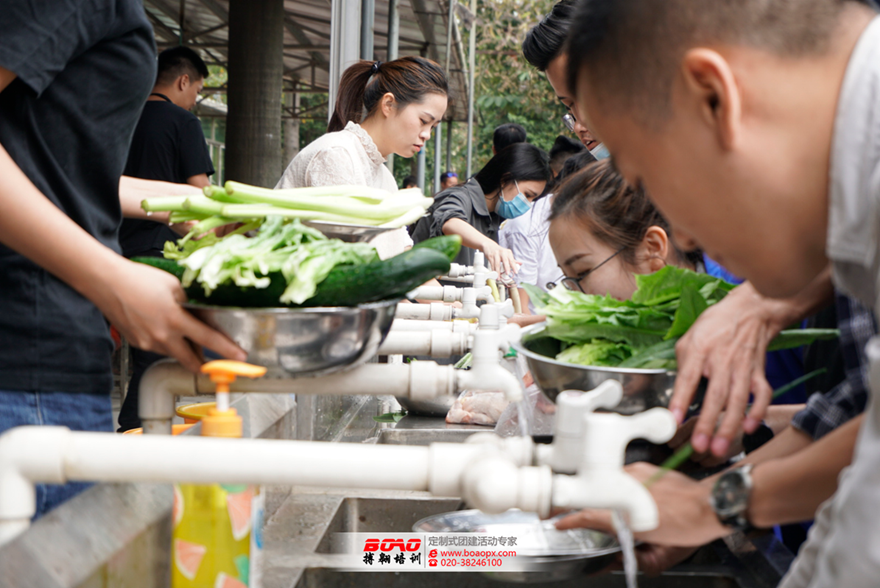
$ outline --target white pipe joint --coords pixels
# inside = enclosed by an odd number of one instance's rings
[[[474,269],[472,266],[468,266],[455,263],[452,263],[449,272],[447,273],[447,277],[454,278],[459,278],[471,276],[471,278],[474,274]]]
[[[409,385],[406,396],[414,400],[430,400],[445,396],[452,396],[457,393],[455,376],[456,372],[464,370],[455,370],[453,366],[441,366],[431,361],[414,361],[409,363]],[[401,395],[387,390],[383,394]]]
[[[410,298],[421,300],[434,300],[446,302],[455,302],[461,300],[461,288],[453,286],[421,286],[412,291],[409,295]]]
[[[512,508],[517,508],[530,512],[536,512],[543,517],[549,516],[552,494],[552,474],[549,467],[518,467],[511,461],[500,455],[495,455],[476,460],[468,466],[462,475],[462,498],[470,505],[490,514],[500,514]]]
[[[146,434],[171,434],[171,420],[174,416],[175,400],[177,396],[191,396],[197,393],[197,387],[194,375],[177,362],[171,359],[164,359],[155,363],[148,368],[141,379],[138,400],[139,405],[138,412]]]

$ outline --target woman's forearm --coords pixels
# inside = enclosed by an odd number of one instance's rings
[[[442,229],[444,235],[459,235],[462,239],[462,245],[477,250],[482,250],[484,243],[490,239],[481,233],[475,228],[462,219],[454,218],[444,222]]]

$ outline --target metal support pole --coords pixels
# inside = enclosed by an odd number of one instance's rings
[[[475,61],[476,47],[477,7],[476,0],[471,0],[470,9],[474,17],[471,27],[469,39],[469,70],[468,97],[467,164],[466,178],[470,178],[472,174],[473,134],[473,121],[475,94]]]
[[[449,6],[448,14],[447,31],[446,58],[446,62],[445,66],[446,72],[450,71],[452,48],[453,31],[455,20],[454,12],[455,4],[455,0],[448,0]]]
[[[360,57],[365,60],[374,60],[374,35],[375,13],[375,0],[362,0],[361,9],[361,14]]]
[[[417,158],[417,175],[416,173],[418,187],[424,194],[425,190],[426,161],[426,146],[424,146],[419,152]]]
[[[361,9],[361,0],[331,0],[331,52],[329,78],[329,94],[328,121],[332,115],[335,105],[339,82],[343,71],[358,60],[360,55]]]
[[[434,149],[435,147],[434,160],[434,174],[433,191],[436,195],[440,190],[440,178],[442,171],[442,122],[438,124],[435,130]]]
[[[453,122],[450,118],[446,123],[446,163],[445,168],[448,172],[452,170],[451,159],[452,161],[452,128]]]
[[[392,61],[397,59],[399,55],[399,40],[400,22],[398,6],[399,0],[389,0],[388,31],[388,45],[386,59],[388,61]],[[388,156],[386,164],[388,168],[393,174],[394,166],[394,155],[393,153]]]

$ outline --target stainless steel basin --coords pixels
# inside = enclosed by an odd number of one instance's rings
[[[333,534],[341,532],[411,532],[412,525],[422,517],[458,509],[462,506],[460,500],[425,497],[385,498],[348,497],[342,500],[315,551],[320,554],[330,553]],[[765,569],[761,570],[761,578],[756,578],[732,555],[723,542],[719,541],[701,549],[689,563],[678,567],[655,578],[639,576],[639,586],[643,588],[763,588],[775,585],[780,577]],[[443,588],[454,585],[458,588],[492,588],[505,585],[522,586],[489,578],[479,573],[377,572],[343,572],[327,568],[311,567],[303,571],[295,588],[325,588],[329,587],[376,588],[384,587]],[[608,574],[578,577],[564,581],[531,583],[531,586],[565,588],[608,588],[626,586],[622,573],[613,572]]]

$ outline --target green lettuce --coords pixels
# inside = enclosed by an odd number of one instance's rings
[[[233,283],[239,287],[267,288],[271,282],[270,273],[281,272],[287,282],[287,287],[279,300],[284,303],[299,304],[312,297],[318,286],[336,265],[352,265],[372,262],[379,258],[373,246],[362,243],[346,243],[336,239],[328,239],[320,231],[303,225],[297,220],[289,222],[280,217],[268,217],[252,238],[238,232],[219,238],[210,233],[198,241],[181,240],[176,248],[173,244],[166,243],[165,257],[175,259],[185,268],[181,282],[185,288],[197,282],[209,296],[220,284]]]
[[[589,295],[568,290],[560,286],[546,293],[532,285],[523,285],[538,312],[547,316],[547,325],[540,335],[562,341],[562,351],[556,356],[557,360],[575,364],[614,367],[676,369],[675,344],[705,310],[723,299],[735,286],[719,278],[672,266],[667,266],[655,273],[635,276],[637,288],[630,300],[620,301],[607,296]],[[837,330],[785,330],[771,342],[770,350],[801,346],[816,340],[837,337]]]

